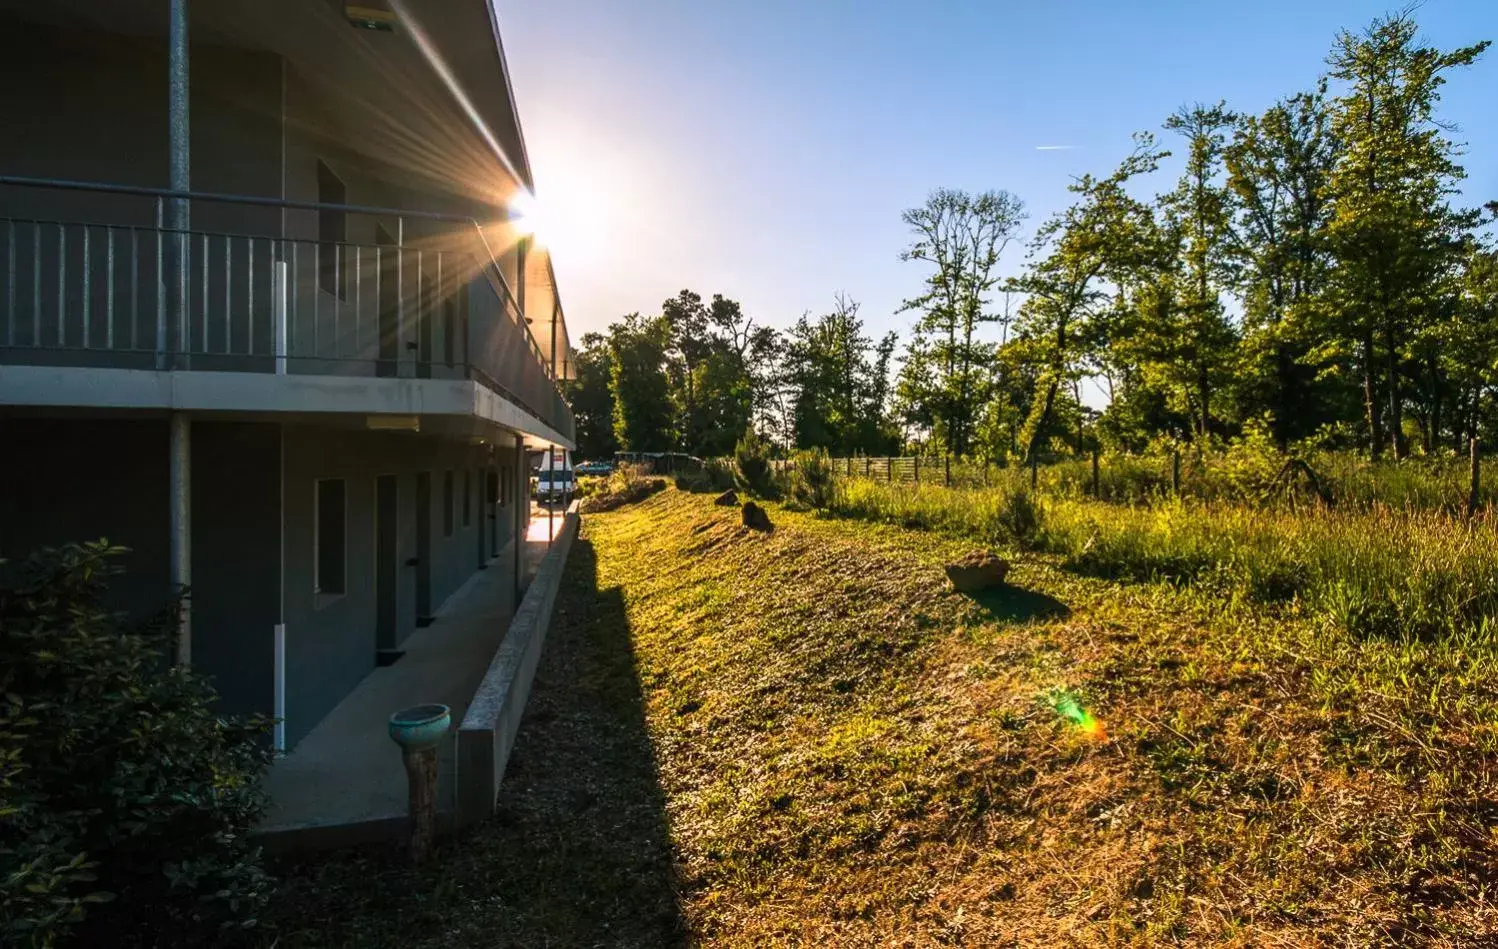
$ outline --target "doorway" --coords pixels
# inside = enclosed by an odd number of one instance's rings
[[[414,564],[416,571],[415,593],[416,623],[418,627],[428,626],[432,622],[431,607],[431,473],[427,471],[417,472],[415,486],[415,518],[417,551]]]
[[[375,375],[393,377],[399,373],[399,302],[400,298],[399,277],[399,253],[395,240],[385,228],[376,224],[375,234],[377,256],[378,300],[378,346]]]
[[[376,649],[378,654],[396,649],[398,637],[398,581],[398,480],[396,475],[377,475],[376,480],[375,517]]]

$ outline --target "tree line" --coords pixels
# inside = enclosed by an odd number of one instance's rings
[[[571,389],[581,454],[602,456],[617,450],[682,450],[704,456],[726,455],[751,426],[788,447],[879,455],[922,449],[1005,462],[1098,446],[1137,451],[1162,441],[1208,444],[1254,431],[1286,448],[1304,441],[1398,457],[1462,444],[1498,421],[1498,255],[1491,233],[1498,206],[1459,207],[1462,149],[1437,113],[1446,78],[1477,61],[1489,42],[1446,51],[1424,45],[1408,11],[1338,35],[1316,84],[1255,115],[1233,112],[1224,102],[1183,106],[1161,128],[1180,151],[1180,177],[1164,194],[1143,195],[1145,182],[1171,154],[1150,132],[1140,132],[1124,161],[1106,174],[1083,174],[1070,185],[1071,203],[1030,233],[1017,276],[999,273],[1028,220],[1022,200],[1008,191],[938,190],[902,217],[912,236],[899,258],[923,269],[922,291],[901,306],[916,317],[910,339],[868,336],[855,301],[840,294],[826,313],[803,316],[784,332],[755,324],[732,299],[683,291],[652,316],[631,313],[603,333],[584,336]],[[1084,385],[1099,387],[1101,398],[1085,398]]]

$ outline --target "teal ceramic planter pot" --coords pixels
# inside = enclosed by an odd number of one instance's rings
[[[451,722],[449,706],[434,703],[416,706],[399,711],[390,717],[388,727],[390,737],[406,751],[419,751],[435,747],[447,732]]]

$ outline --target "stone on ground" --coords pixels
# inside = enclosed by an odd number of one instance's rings
[[[749,501],[743,504],[741,512],[743,526],[756,530],[769,532],[773,530],[773,526],[764,509],[753,501]]]
[[[947,576],[957,591],[966,593],[977,592],[1002,586],[1009,570],[1008,562],[987,551],[977,551],[966,555],[946,565],[945,570]]]
[[[729,489],[721,494],[715,499],[714,504],[718,506],[739,506],[739,501],[734,489]]]

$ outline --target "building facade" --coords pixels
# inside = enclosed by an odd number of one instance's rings
[[[332,0],[148,0],[0,3],[0,446],[0,556],[13,561],[42,546],[102,537],[131,549],[113,595],[118,608],[143,618],[190,590],[178,657],[213,677],[226,713],[271,713],[285,720],[276,740],[290,748],[376,666],[398,660],[402,644],[478,569],[520,570],[516,547],[529,515],[526,452],[573,443],[573,418],[558,389],[569,370],[567,331],[549,260],[504,211],[531,178],[493,11],[487,0],[346,3]]]

